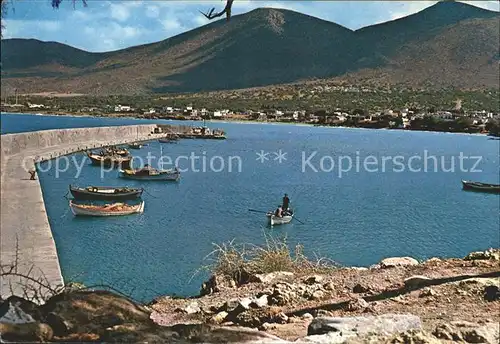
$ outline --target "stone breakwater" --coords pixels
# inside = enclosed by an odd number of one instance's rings
[[[30,179],[28,171],[35,168],[35,163],[80,151],[105,146],[133,142],[139,140],[149,140],[165,136],[165,134],[154,134],[155,125],[133,125],[123,126],[51,130],[1,135],[1,201],[0,262],[3,270],[13,270],[9,276],[2,275],[0,282],[0,297],[11,295],[25,296],[25,292],[30,288],[30,281],[22,277],[29,274],[33,280],[43,281],[44,288],[36,283],[36,290],[29,290],[29,295],[50,293],[64,285],[55,244],[48,220],[39,181]],[[184,132],[186,128],[179,126],[171,126],[172,132]],[[43,295],[37,295],[37,299],[43,299]]]

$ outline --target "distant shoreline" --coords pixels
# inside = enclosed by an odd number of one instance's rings
[[[318,124],[294,122],[273,122],[253,120],[229,119],[220,120],[218,119],[210,119],[205,122],[212,123],[221,123],[252,124],[284,125],[328,128],[368,130],[383,130],[409,132],[422,132],[448,134],[459,134],[475,136],[488,136],[488,133],[449,132],[445,131],[425,130],[413,130],[394,128],[366,128],[360,127],[338,126],[318,125]],[[32,115],[58,117],[62,117],[64,116],[68,117],[101,118],[113,118],[120,119],[143,120],[155,121],[156,120],[167,121],[190,122],[201,122],[204,120],[178,119],[179,120],[171,119],[152,119],[134,116],[134,115],[118,113],[112,113],[98,116],[86,113],[45,113],[25,111],[23,112],[1,112],[2,115]]]

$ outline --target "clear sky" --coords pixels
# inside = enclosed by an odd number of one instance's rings
[[[74,7],[71,0],[64,0],[58,10],[52,9],[50,0],[9,0],[10,4],[4,20],[4,38],[34,38],[46,41],[56,41],[89,51],[104,51],[115,50],[135,45],[159,41],[208,23],[209,21],[198,12],[200,10],[205,12],[214,6],[218,11],[224,7],[224,1],[167,1],[163,0],[121,1],[88,0],[88,6],[84,8],[78,0]],[[279,0],[273,1],[235,0],[233,7],[233,15],[240,14],[259,7],[269,7],[290,9],[334,22],[349,28],[353,29],[398,18],[421,10],[436,3],[436,1],[299,1]],[[498,11],[500,7],[497,1],[463,1],[476,6]]]

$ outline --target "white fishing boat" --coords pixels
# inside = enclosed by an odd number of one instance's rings
[[[69,204],[72,213],[76,216],[118,216],[127,215],[135,213],[143,213],[144,209],[144,201],[136,205],[128,205],[124,203],[117,203],[101,205],[76,204],[70,199]]]
[[[274,215],[274,212],[269,212],[265,215],[268,217],[269,225],[273,226],[276,225],[287,224],[291,222],[293,218],[293,213],[290,215],[285,215],[281,217]]]

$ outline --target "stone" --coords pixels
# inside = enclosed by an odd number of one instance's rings
[[[463,338],[466,342],[471,343],[482,343],[495,344],[499,343],[500,338],[499,329],[500,324],[498,323],[489,323],[485,325],[475,328],[462,331]]]
[[[211,318],[211,322],[217,324],[223,323],[227,317],[229,313],[225,311],[222,311],[218,313]]]
[[[29,313],[33,311],[31,305],[27,306],[30,302],[16,296],[11,296],[0,305],[0,323],[13,324],[34,323],[35,321],[34,317]]]
[[[272,324],[265,322],[259,327],[259,330],[264,331],[268,331],[268,330],[277,328],[277,325],[276,324]]]
[[[268,300],[270,305],[274,305],[283,306],[289,303],[298,298],[296,287],[290,284],[286,283],[280,283],[276,284],[271,295],[269,296]]]
[[[43,323],[37,322],[31,322],[27,323],[0,323],[0,332],[3,343],[5,341],[17,343],[22,342],[45,342],[50,341],[53,337],[53,331],[49,325]]]
[[[328,291],[332,291],[335,290],[335,284],[332,282],[328,282],[323,285],[323,288]]]
[[[391,258],[386,258],[384,259],[379,263],[381,268],[401,267],[404,266],[414,266],[419,264],[417,260],[413,258],[409,257],[389,257]]]
[[[495,249],[491,248],[487,250],[483,252],[484,251],[478,251],[469,253],[465,258],[464,256],[464,260],[491,260],[489,259],[496,260],[500,260],[500,249]]]
[[[416,275],[405,279],[404,282],[405,287],[409,289],[415,289],[429,284],[429,283],[432,279],[429,278],[425,276]]]
[[[219,292],[225,289],[232,289],[236,286],[236,282],[232,279],[226,276],[212,275],[208,281],[202,283],[202,286],[200,292],[200,296],[209,295],[214,293]]]
[[[309,335],[303,338],[298,339],[295,343],[307,343],[328,344],[338,344],[345,343],[351,338],[357,337],[356,333],[352,332],[348,333],[334,332],[329,332],[324,334],[318,335]]]
[[[250,309],[250,304],[254,301],[250,298],[244,298],[240,300],[237,307],[246,310]]]
[[[182,308],[177,308],[176,311],[181,312],[188,314],[195,314],[201,312],[201,309],[198,303],[198,302],[195,301],[188,304],[188,305]]]
[[[431,288],[430,287],[426,287],[420,292],[419,297],[425,297],[434,296],[438,294]]]
[[[500,300],[500,290],[498,286],[494,285],[489,285],[484,288],[484,293],[483,291],[484,298],[485,300],[490,302],[498,300]]]
[[[386,315],[374,316],[340,317],[332,317],[316,318],[309,324],[307,335],[318,335],[325,334],[329,332],[354,333],[360,336],[371,334],[390,334],[407,331],[412,329],[421,330],[422,326],[419,317],[414,315],[390,314],[384,314]]]
[[[250,304],[249,303],[249,307],[254,308],[262,308],[267,306],[268,304],[268,295],[264,295],[266,294],[262,295],[259,298],[252,300]]]
[[[317,309],[313,311],[314,317],[331,317],[332,315],[332,313],[326,310],[322,309]],[[306,314],[308,314],[307,312]]]
[[[450,321],[451,325],[461,328],[468,327],[473,328],[477,327],[477,324],[472,322],[460,320],[456,321]]]
[[[277,281],[293,279],[294,275],[292,272],[282,271],[276,271],[278,272],[274,272],[265,274],[259,274],[251,275],[250,279],[249,280],[250,282],[263,283],[268,284],[277,282]]]
[[[48,317],[48,314],[53,313],[61,319],[69,324],[73,324],[77,329],[78,333],[95,333],[100,335],[106,333],[106,328],[126,323],[124,322],[153,326],[154,322],[150,319],[151,313],[147,308],[135,303],[127,298],[108,291],[91,291],[85,290],[59,294],[48,299],[45,304],[39,307],[44,318]]]
[[[36,303],[26,300],[20,297],[13,295],[3,301],[0,305],[0,322],[11,324],[21,324],[33,322],[41,320],[41,313]]]
[[[440,258],[434,257],[432,258],[431,258],[425,261],[425,263],[433,263],[433,264],[442,262],[442,260]]]
[[[359,283],[354,286],[352,291],[355,293],[366,293],[370,291],[370,288]]]
[[[300,323],[304,320],[298,317],[292,316],[290,317],[288,317],[288,323],[292,324],[296,323]]]
[[[358,299],[353,299],[348,302],[346,309],[348,311],[360,311],[365,309],[368,308],[369,305],[367,301],[361,298],[356,298]]]
[[[288,317],[285,313],[281,312],[280,312],[271,318],[275,321],[273,322],[280,324],[285,324],[287,323],[289,318]]]
[[[317,290],[313,292],[309,298],[311,300],[320,300],[324,298],[325,294],[324,292],[320,290]]]
[[[447,324],[443,324],[436,327],[432,334],[437,338],[451,341],[455,339],[453,334],[454,332],[453,328],[449,325]]]
[[[227,301],[226,301],[222,307],[221,306],[220,311],[224,311],[229,312],[233,311],[238,305],[239,303],[239,299],[231,299]]]
[[[303,282],[308,285],[318,284],[321,283],[324,278],[323,276],[317,275],[313,275],[305,278]]]
[[[399,334],[394,337],[390,343],[418,344],[441,344],[441,341],[426,333],[422,331],[418,330],[410,330],[403,333]]]
[[[305,313],[300,317],[307,320],[311,320],[314,319],[313,315],[312,315],[309,313]]]
[[[71,331],[73,327],[72,324],[60,316],[52,312],[50,312],[47,316],[45,320],[46,323],[53,329],[54,335],[60,337],[68,335]]]

